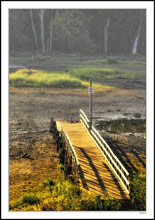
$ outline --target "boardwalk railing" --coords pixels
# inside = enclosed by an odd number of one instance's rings
[[[87,189],[88,187],[85,179],[81,168],[79,162],[76,152],[67,134],[67,133],[62,130],[59,130],[57,126],[56,127],[56,122],[51,119],[50,131],[53,135],[55,140],[56,140],[57,146],[57,151],[59,152],[60,158],[63,158],[64,167],[65,175],[72,174],[77,178],[78,182],[78,184],[80,179],[81,179],[83,186],[83,187]]]
[[[77,173],[78,176],[79,170],[78,171],[79,163],[77,155],[68,136],[67,133],[62,131],[61,134],[61,136],[64,142],[65,142],[65,147],[68,149],[66,149],[69,154],[70,154],[72,162],[72,166],[73,172]]]
[[[109,146],[103,138],[96,129],[92,126],[92,128],[90,131],[89,126],[89,120],[83,110],[80,109],[80,120],[86,128],[91,136],[95,142],[96,144],[102,152],[103,153],[106,160],[112,169],[113,171],[120,181],[127,193],[130,194],[130,177],[128,172],[121,162],[120,161],[113,152]]]
[[[79,162],[76,152],[74,149],[74,148],[66,132],[61,131],[61,136],[63,141],[64,139],[65,145],[65,146],[67,154],[65,157],[68,161],[68,158],[71,162],[72,172],[77,178],[79,183],[79,179],[81,179],[82,183],[84,188],[88,189],[88,187],[84,176],[81,168]]]

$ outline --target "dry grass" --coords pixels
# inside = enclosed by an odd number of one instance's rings
[[[9,89],[9,93],[12,94],[17,94],[21,93],[26,94],[38,93],[47,94],[56,94],[62,92],[64,94],[72,94],[87,95],[88,93],[88,88],[74,89],[56,89],[38,88],[20,88],[10,87]],[[114,95],[114,94],[119,95],[123,95],[135,93],[135,91],[122,89],[117,88],[110,86],[104,86],[100,87],[100,86],[97,87],[93,85],[95,94],[93,95],[98,94],[103,94]],[[89,86],[89,83],[86,84]]]
[[[20,157],[19,159],[10,159],[9,162],[9,200],[10,204],[13,204],[16,199],[17,199],[25,193],[35,193],[41,190],[43,190],[42,186],[42,182],[46,179],[46,175],[52,178],[56,178],[57,174],[57,170],[56,168],[59,161],[58,154],[56,151],[56,146],[51,143],[49,138],[45,143],[44,141],[36,142],[34,146],[33,147],[33,152],[31,156],[31,158],[24,158]],[[50,137],[51,139],[52,141],[52,137]]]
[[[78,197],[78,188],[67,181],[63,181],[63,169],[60,174],[58,167],[58,154],[56,151],[56,147],[57,146],[53,145],[52,137],[48,135],[41,140],[36,142],[33,146],[33,151],[31,155],[31,159],[28,159],[21,157],[18,159],[10,159],[9,164],[9,204],[12,211],[31,211],[54,210],[54,211],[63,210],[120,210],[124,209],[120,202],[106,199],[103,205],[99,200],[99,204],[91,195],[84,191]],[[146,162],[145,154],[138,155],[138,158],[132,153],[128,153],[122,157],[125,163],[129,166],[134,166],[138,172],[132,173],[132,180],[133,198],[131,201],[131,206],[127,207],[123,207],[132,210],[145,210],[145,168],[140,161]],[[49,183],[52,187],[52,197],[49,191]],[[57,190],[61,185],[61,190]]]

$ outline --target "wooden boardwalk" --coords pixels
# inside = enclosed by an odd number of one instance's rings
[[[57,121],[56,124],[58,130],[66,132],[76,152],[86,183],[88,190],[89,191],[93,193],[97,196],[105,197],[104,196],[107,192],[111,199],[129,199],[129,196],[123,188],[120,182],[116,177],[109,166],[102,153],[98,148],[91,137],[88,132],[82,124],[81,122],[75,123],[71,123],[64,121]],[[80,184],[81,188],[83,186],[81,181],[80,180]]]

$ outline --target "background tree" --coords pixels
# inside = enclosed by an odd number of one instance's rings
[[[90,19],[91,18],[87,17],[87,23],[85,20],[84,14],[79,10],[57,10],[54,20],[52,21],[53,29],[52,27],[53,35],[53,45],[54,49],[59,51],[62,52],[68,52],[66,53],[72,52],[87,53],[91,53],[92,51],[96,46],[92,41],[90,37],[88,26]]]
[[[105,55],[120,54],[145,54],[146,50],[146,11],[143,9],[11,9],[9,12],[9,40],[10,54],[27,51],[30,52],[50,53],[55,52],[71,53],[90,54]]]
[[[24,49],[24,44],[27,44],[29,39],[29,36],[25,33],[26,21],[26,15],[23,10],[14,9],[10,9],[9,12],[9,46],[10,52],[11,54],[15,54],[18,51]]]

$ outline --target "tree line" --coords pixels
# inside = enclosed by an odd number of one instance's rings
[[[40,52],[44,54],[63,53],[76,53],[93,55],[94,54],[98,55],[117,54],[146,54],[146,9],[9,9],[9,46],[10,54],[15,54],[19,52],[32,52],[30,53]]]

